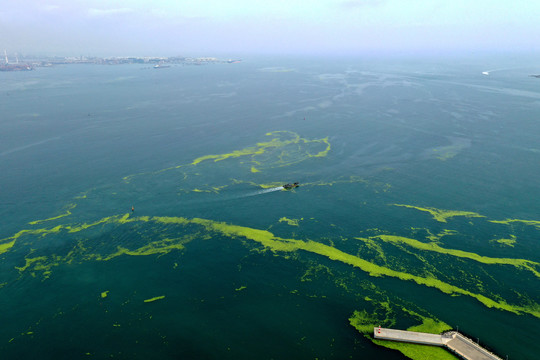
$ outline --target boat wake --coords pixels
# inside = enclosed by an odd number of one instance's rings
[[[4,152],[0,152],[0,156],[4,156],[9,154],[23,150],[25,150],[29,148],[47,143],[51,141],[59,140],[62,138],[58,136],[57,137],[53,137],[43,140],[26,145],[21,146],[3,151]]]
[[[236,196],[232,198],[226,198],[226,200],[228,200],[244,198],[250,197],[257,196],[270,193],[284,190],[283,186],[278,186],[276,187],[275,187],[264,189],[249,192]]]
[[[260,190],[246,194],[245,196],[253,196],[260,195],[272,192],[283,190],[283,186],[281,186],[277,187]]]
[[[492,73],[494,72],[498,72],[507,70],[511,70],[511,68],[497,68],[499,69],[494,69],[483,71],[482,70],[482,75],[484,75],[488,76]]]
[[[183,203],[186,204],[194,204],[202,202],[218,202],[236,200],[265,194],[269,193],[283,190],[283,186],[278,186],[280,187],[276,187],[259,190],[247,192],[240,192],[236,191],[230,192],[229,191],[221,192],[216,196],[216,194],[205,194],[211,196],[210,198],[206,197],[204,199],[200,199],[196,200],[193,198],[189,200],[184,200]]]

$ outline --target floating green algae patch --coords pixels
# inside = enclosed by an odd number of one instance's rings
[[[8,250],[12,248],[15,243],[15,240],[12,240],[12,241],[0,244],[0,254],[7,252]]]
[[[159,170],[154,172],[135,174],[123,177],[123,182],[128,183],[134,179],[143,175],[158,175],[172,170],[183,169],[194,169],[205,163],[213,163],[228,160],[242,159],[239,165],[247,165],[244,172],[253,174],[258,173],[270,168],[281,167],[297,164],[311,158],[319,158],[327,156],[331,149],[331,145],[327,137],[319,139],[307,139],[302,137],[296,133],[291,131],[275,131],[264,134],[271,140],[259,142],[252,146],[226,153],[205,155],[196,158],[190,163],[171,167]],[[185,173],[184,180],[188,177]]]
[[[32,229],[24,229],[9,237],[0,240],[0,253],[4,252],[10,249],[20,237],[32,235],[38,235],[42,237],[52,234],[57,234],[62,232],[75,233],[100,225],[115,223],[127,223],[135,220],[129,219],[129,213],[124,215],[117,215],[101,219],[92,223],[86,223],[74,225],[58,225],[52,228]]]
[[[235,237],[240,236],[257,242],[273,251],[290,252],[302,250],[324,256],[332,260],[341,262],[358,268],[366,272],[371,276],[386,276],[393,277],[408,281],[413,281],[420,285],[436,288],[445,293],[465,295],[475,298],[487,307],[508,311],[518,314],[523,313],[528,313],[540,318],[540,308],[536,306],[527,307],[508,304],[507,302],[501,299],[497,301],[480,294],[475,293],[444,282],[434,277],[423,277],[403,272],[397,271],[377,265],[353,255],[341,251],[333,247],[313,241],[304,241],[292,239],[285,239],[276,237],[268,231],[255,229],[213,221],[195,218],[190,221],[197,223],[206,227],[207,229],[219,232],[230,237]]]
[[[71,204],[67,207],[66,212],[57,216],[46,219],[33,221],[28,223],[28,224],[33,225],[39,224],[45,222],[56,220],[61,218],[69,216],[72,214],[70,210],[74,209],[77,205],[75,204]]]
[[[354,239],[356,239],[364,242],[367,247],[368,248],[372,250],[373,250],[376,255],[377,258],[381,260],[385,263],[387,262],[386,254],[385,253],[379,243],[372,238],[364,238],[358,237]]]
[[[304,143],[311,143],[313,140],[302,139],[298,134],[286,131],[276,131],[265,134],[268,136],[277,136],[266,142],[260,142],[256,144],[256,146],[246,148],[228,153],[213,155],[206,155],[195,159],[191,164],[196,165],[206,160],[220,161],[231,158],[236,158],[246,156],[250,156],[261,155],[266,152],[273,149],[283,148],[290,145]],[[321,140],[314,140],[315,142],[323,142],[327,144],[324,154],[320,153],[314,156],[324,156],[331,149],[327,139],[323,139]]]
[[[53,282],[57,278],[49,277],[60,266],[67,264],[71,266],[89,261],[113,261],[102,268],[163,261],[167,269],[178,267],[178,256],[190,256],[190,246],[199,247],[192,241],[211,239],[225,244],[233,238],[251,250],[250,254],[266,254],[270,257],[314,264],[298,279],[299,285],[288,288],[307,297],[323,297],[324,288],[314,296],[299,286],[315,286],[324,276],[335,277],[335,285],[341,294],[345,293],[371,308],[375,290],[344,280],[338,275],[341,268],[355,280],[379,283],[378,277],[389,277],[408,282],[422,292],[415,284],[438,289],[449,296],[463,295],[477,300],[484,306],[519,314],[527,313],[537,317],[540,311],[533,293],[527,290],[519,294],[519,286],[508,293],[502,283],[519,268],[531,271],[538,277],[538,263],[521,259],[512,259],[513,249],[505,249],[504,258],[492,257],[445,247],[439,241],[443,236],[457,234],[457,230],[440,230],[441,225],[427,217],[435,226],[422,229],[412,221],[404,225],[402,237],[396,227],[369,223],[369,216],[350,229],[338,219],[332,219],[332,230],[322,234],[312,228],[314,224],[321,224],[325,221],[312,213],[294,212],[299,219],[285,218],[277,211],[250,228],[250,219],[231,220],[238,225],[207,219],[182,217],[173,215],[193,216],[186,204],[196,198],[197,206],[207,199],[219,201],[233,193],[243,195],[242,191],[255,193],[261,189],[278,187],[285,183],[283,174],[270,177],[268,169],[290,165],[310,158],[325,156],[330,148],[327,139],[305,140],[288,131],[267,134],[275,139],[230,153],[198,157],[193,162],[170,169],[180,169],[170,173],[170,193],[159,188],[155,193],[173,194],[167,198],[182,205],[169,208],[161,203],[149,211],[136,203],[137,212],[115,214],[129,209],[118,200],[113,210],[94,208],[105,195],[126,193],[125,198],[145,189],[143,177],[126,177],[122,189],[95,190],[85,201],[94,202],[87,207],[82,203],[64,209],[62,215],[32,222],[32,226],[0,241],[0,252],[18,255],[16,277],[31,276]],[[376,195],[391,190],[391,185],[369,181],[359,177],[343,175],[336,179],[313,179],[306,190],[321,192],[321,186],[339,190],[340,185],[356,184]],[[483,217],[476,213],[397,205],[430,213],[436,221],[445,222],[454,216]],[[397,309],[388,302],[388,316],[373,316],[368,326],[371,334],[374,325],[392,326],[401,315],[392,315]],[[423,320],[421,324],[408,328],[433,333],[442,326],[436,320]],[[227,284],[227,290],[243,291],[251,282],[240,281]],[[146,174],[157,177],[152,183],[160,187],[166,170]],[[380,206],[390,213],[403,213],[411,210],[388,207],[384,201]],[[375,204],[368,198],[360,202],[359,214]],[[212,167],[219,168],[219,176],[205,178],[205,171]],[[409,350],[414,359],[431,350]],[[97,294],[111,285],[101,285],[92,294]],[[500,235],[500,231],[489,235],[485,243]],[[240,299],[252,294],[244,292],[233,297]],[[220,220],[231,221],[229,216],[216,215]],[[467,225],[459,221],[460,235]],[[300,226],[301,216],[311,220]],[[501,229],[485,221],[474,222]],[[134,256],[148,256],[150,259],[130,259]],[[175,275],[191,268],[181,266]],[[518,221],[523,225],[535,225],[535,222]],[[517,220],[508,220],[505,225],[518,224]],[[272,201],[286,195],[278,192]],[[240,169],[230,169],[229,164],[239,165]],[[525,281],[533,277],[523,273]],[[235,176],[243,171],[245,178]],[[174,216],[151,216],[155,214],[165,214]],[[235,174],[233,179],[222,174]],[[144,196],[150,197],[155,194],[151,191]],[[484,266],[477,263],[504,266]],[[488,250],[499,251],[492,245]],[[412,325],[409,320],[402,328]],[[111,301],[101,301],[105,306]],[[503,234],[511,239],[516,236]]]
[[[497,243],[501,245],[510,247],[514,247],[515,244],[517,240],[515,235],[510,235],[511,238],[509,239],[503,238],[490,240],[490,243]]]
[[[408,328],[407,330],[410,331],[422,332],[436,334],[440,334],[444,332],[448,331],[452,329],[449,325],[439,320],[423,316],[421,317],[422,323]],[[416,314],[414,315],[421,316]]]
[[[239,150],[229,153],[225,154],[213,155],[208,155],[200,157],[194,160],[190,165],[196,165],[206,160],[221,161],[226,159],[239,157],[244,156],[250,156],[254,155],[261,154],[265,151],[265,147],[252,147],[241,150]]]
[[[163,296],[159,296],[147,299],[144,300],[145,303],[148,303],[160,300],[165,298],[164,294]]]
[[[520,268],[524,268],[532,272],[535,276],[540,278],[540,274],[534,267],[540,266],[540,264],[529,260],[522,259],[500,258],[495,258],[482,256],[475,253],[467,252],[460,250],[444,248],[435,243],[426,243],[413,239],[400,236],[388,235],[378,235],[373,237],[389,243],[403,243],[417,249],[451,255],[456,257],[467,258],[485,264],[498,264],[511,265]]]
[[[64,264],[70,264],[74,262],[91,261],[108,261],[121,256],[138,256],[161,255],[167,254],[173,251],[183,250],[186,244],[197,238],[197,234],[189,234],[182,237],[153,240],[141,246],[130,249],[121,246],[117,246],[114,251],[107,254],[94,253],[83,245],[80,241],[65,255],[56,255],[31,257],[27,256],[25,259],[25,265],[15,268],[21,273],[26,271],[41,272],[45,278],[49,277],[53,269]],[[107,217],[107,222],[111,223],[124,224],[134,222],[147,222],[151,221],[149,217],[128,218],[124,216]],[[155,217],[152,221],[159,223],[170,224],[184,224],[183,219],[173,218],[167,218]]]
[[[421,211],[430,213],[434,219],[440,222],[447,222],[448,218],[460,216],[465,217],[484,217],[484,216],[474,212],[461,211],[449,210],[443,210],[429,207],[425,208],[416,206],[401,204],[392,204],[393,206],[404,207],[414,209]]]
[[[355,310],[353,314],[349,319],[349,323],[361,333],[368,335],[373,332],[374,327],[381,326],[389,326],[385,324],[388,320],[386,319],[382,320],[377,317],[376,314],[371,314],[364,310]]]
[[[493,223],[509,225],[513,223],[521,223],[525,225],[532,226],[533,226],[540,230],[540,221],[532,220],[511,219],[510,219],[505,219],[507,220],[491,220],[489,221]]]
[[[194,160],[191,164],[196,165],[206,160],[221,161],[227,159],[249,156],[255,165],[259,165],[256,169],[252,166],[250,172],[261,172],[260,165],[267,166],[278,160],[281,166],[290,165],[312,157],[323,157],[327,155],[331,148],[328,138],[309,140],[301,137],[297,134],[289,131],[276,131],[265,134],[273,138],[269,141],[256,143],[256,146],[246,148],[228,153],[213,155],[205,155]],[[269,162],[268,159],[262,159],[268,155],[273,156],[274,160]],[[273,152],[277,150],[281,151],[277,156]]]
[[[421,230],[426,231],[428,235],[427,234],[426,238],[434,242],[436,242],[440,240],[443,236],[456,235],[457,233],[458,232],[454,230],[444,229],[437,234],[436,235],[432,233],[431,232],[429,229],[415,229],[417,230]]]
[[[302,219],[291,219],[284,217],[283,217],[279,219],[280,224],[282,222],[286,222],[288,225],[293,226],[299,226],[299,221],[304,220]]]
[[[187,236],[183,238],[169,239],[154,241],[146,245],[132,250],[119,246],[117,247],[117,251],[104,257],[99,256],[95,256],[95,260],[101,261],[105,261],[110,260],[116,257],[124,255],[137,256],[160,255],[166,254],[173,250],[181,250],[185,249],[184,244],[192,240],[192,237]]]
[[[166,224],[171,225],[199,225],[212,232],[216,232],[231,238],[241,237],[255,242],[274,252],[289,252],[304,251],[326,257],[331,260],[350,265],[363,271],[374,277],[388,276],[406,281],[412,281],[420,285],[435,288],[447,294],[456,294],[469,296],[476,299],[488,307],[512,312],[517,314],[528,313],[540,318],[540,309],[534,303],[529,306],[512,305],[500,298],[493,299],[480,293],[476,293],[445,282],[432,275],[428,276],[420,276],[378,265],[354,255],[349,254],[334,247],[310,240],[305,241],[301,240],[281,238],[268,231],[197,218],[189,219],[178,217],[129,217],[129,214],[106,217],[89,224],[71,225],[58,226],[54,232],[66,231],[70,233],[82,231],[98,224],[125,224],[137,222]],[[140,255],[144,256],[169,253],[171,251],[184,249],[184,244],[194,239],[194,235],[188,235],[184,238],[156,240],[134,249],[129,249],[119,246],[114,251],[107,254],[97,254],[89,253],[81,246],[76,248],[64,256],[39,256],[26,258],[26,265],[17,268],[21,273],[27,270],[36,271],[41,271],[45,276],[49,276],[53,267],[79,259],[102,261],[109,260],[122,255]],[[419,246],[414,239],[408,242]],[[518,263],[526,267],[528,263]],[[45,235],[50,231],[43,231]],[[40,234],[39,230],[33,230]]]
[[[30,268],[35,271],[44,271],[46,275],[47,274],[50,274],[50,270],[53,265],[51,264],[47,264],[48,260],[47,256],[37,256],[39,257],[25,258],[25,265],[21,267],[14,267],[21,272],[23,272]]]
[[[7,238],[1,239],[0,242],[6,242],[10,240],[16,240],[22,236],[33,235],[45,236],[53,233],[57,233],[60,232],[63,227],[63,226],[60,225],[49,229],[25,229],[21,230],[15,234]],[[10,247],[13,246],[12,244]]]
[[[462,151],[471,145],[471,140],[469,139],[454,137],[450,137],[451,145],[442,146],[431,149],[432,153],[437,159],[445,161],[454,157]]]

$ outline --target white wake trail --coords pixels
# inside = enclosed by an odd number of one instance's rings
[[[258,192],[253,193],[253,195],[258,195],[267,193],[276,191],[283,190],[283,187],[281,186],[278,187],[270,188],[257,191]]]
[[[240,197],[248,197],[260,195],[272,192],[283,190],[283,187],[281,186],[277,186],[279,187],[270,188],[256,191],[248,193]]]

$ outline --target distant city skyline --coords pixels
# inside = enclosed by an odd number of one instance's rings
[[[368,53],[399,53],[500,52],[540,52],[540,23],[540,3],[526,0],[477,0],[472,2],[463,0],[324,0],[318,1],[292,0],[282,1],[242,0],[218,1],[122,0],[117,1],[91,0],[82,1],[52,0],[46,3],[38,0],[20,0],[3,4],[0,14],[0,50],[7,49],[8,53],[57,54],[68,56],[92,55],[97,56],[172,56],[176,55],[213,56],[235,56],[249,54],[301,54],[314,55],[325,54],[348,55]]]

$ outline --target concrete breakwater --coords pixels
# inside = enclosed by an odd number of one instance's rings
[[[374,337],[378,339],[405,342],[444,347],[466,360],[503,360],[503,359],[485,349],[475,342],[456,331],[451,331],[440,334],[434,334],[410,331],[383,328],[379,327],[374,327]]]

